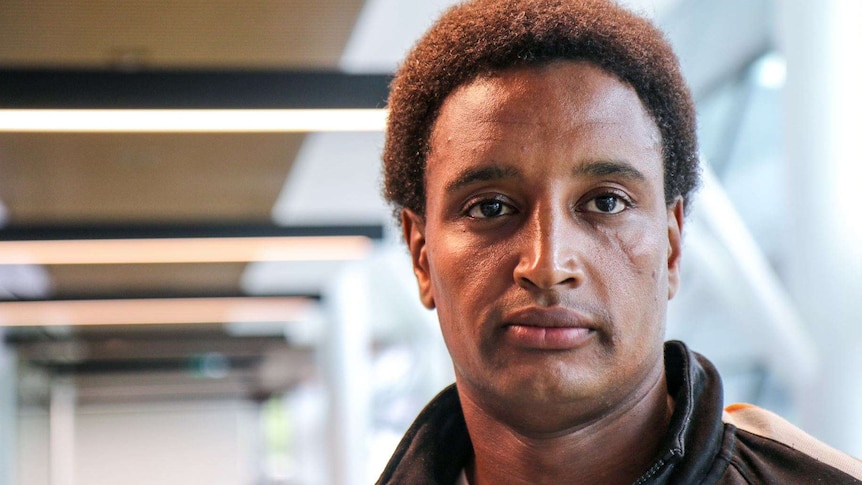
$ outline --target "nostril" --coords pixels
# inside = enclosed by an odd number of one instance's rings
[[[545,290],[560,287],[576,287],[580,285],[582,278],[578,272],[561,271],[557,270],[542,273],[537,271],[530,274],[521,274],[516,277],[519,286],[529,289],[538,289]]]
[[[569,277],[559,283],[561,285],[573,286],[578,284],[578,280],[574,277]]]

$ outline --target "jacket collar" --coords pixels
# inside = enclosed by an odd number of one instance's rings
[[[405,434],[378,481],[377,485],[392,484],[438,484],[453,485],[472,453],[472,447],[456,387],[452,384],[442,391],[425,407]]]
[[[675,400],[675,407],[667,434],[662,446],[664,453],[646,473],[637,481],[636,485],[671,483],[697,483],[709,474],[721,446],[723,431],[721,419],[723,401],[721,380],[716,370],[708,360],[690,350],[682,342],[672,341],[665,344],[665,368],[669,392]],[[472,454],[472,447],[460,403],[456,387],[451,385],[438,394],[419,415],[406,433],[378,481],[378,485],[417,483],[452,485]]]
[[[675,401],[674,412],[662,448],[665,452],[655,463],[635,484],[688,483],[699,483],[710,471],[722,444],[724,428],[721,420],[723,409],[723,395],[721,379],[716,369],[706,358],[692,351],[679,341],[670,341],[665,344],[665,368],[668,390]]]

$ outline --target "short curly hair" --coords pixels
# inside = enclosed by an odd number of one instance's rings
[[[425,210],[425,168],[431,130],[445,98],[458,87],[485,75],[512,67],[563,60],[589,61],[613,74],[634,88],[661,133],[664,164],[664,192],[668,206],[680,195],[689,207],[689,199],[699,182],[695,110],[690,92],[681,74],[678,61],[665,37],[651,22],[628,11],[610,0],[474,0],[448,9],[413,48],[392,80],[388,102],[389,114],[384,152],[384,196],[392,205],[397,218],[404,207],[423,217]]]

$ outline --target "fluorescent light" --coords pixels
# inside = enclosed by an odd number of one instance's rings
[[[226,298],[186,298],[140,299],[0,302],[0,327],[25,326],[113,325],[179,324],[288,322],[301,320],[307,311],[316,304],[312,299],[298,297],[230,297]]]
[[[382,131],[385,127],[387,112],[382,109],[0,109],[0,132],[327,132]]]
[[[369,255],[373,247],[373,242],[365,236],[310,236],[306,237],[257,237],[193,238],[119,239],[0,241],[0,264],[37,265],[95,264],[195,263],[249,262],[254,261],[336,261],[361,259]]]

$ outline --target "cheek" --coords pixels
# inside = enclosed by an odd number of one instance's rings
[[[617,355],[625,355],[624,359],[632,369],[645,369],[657,358],[656,349],[661,349],[661,343],[665,337],[665,324],[667,300],[667,249],[666,234],[655,224],[642,222],[630,224],[623,228],[605,233],[604,255],[601,259],[602,268],[592,268],[599,273],[599,289],[610,312],[613,326],[613,341],[620,350]]]
[[[662,307],[664,301],[658,296],[667,295],[667,240],[665,232],[654,222],[630,224],[604,233],[604,245],[607,249],[607,254],[601,259],[605,268],[604,274],[610,278],[606,282],[611,298],[644,304],[645,300],[651,302],[650,307]]]
[[[429,242],[429,259],[432,270],[432,278],[435,283],[435,294],[445,299],[464,299],[475,292],[481,292],[481,288],[502,280],[504,270],[502,262],[505,255],[499,247],[482,245],[471,238],[455,233]]]
[[[482,286],[488,283],[493,266],[481,249],[474,247],[462,238],[454,237],[446,237],[428,242],[428,251],[432,285],[439,316],[444,325],[453,326],[457,321],[469,315],[480,302],[482,293]]]
[[[494,245],[486,245],[455,231],[450,231],[445,236],[428,241],[429,257],[432,284],[438,317],[446,344],[456,361],[463,362],[474,360],[482,342],[486,340],[488,328],[484,323],[495,318],[495,304],[513,283],[512,269],[504,261],[508,252]]]

